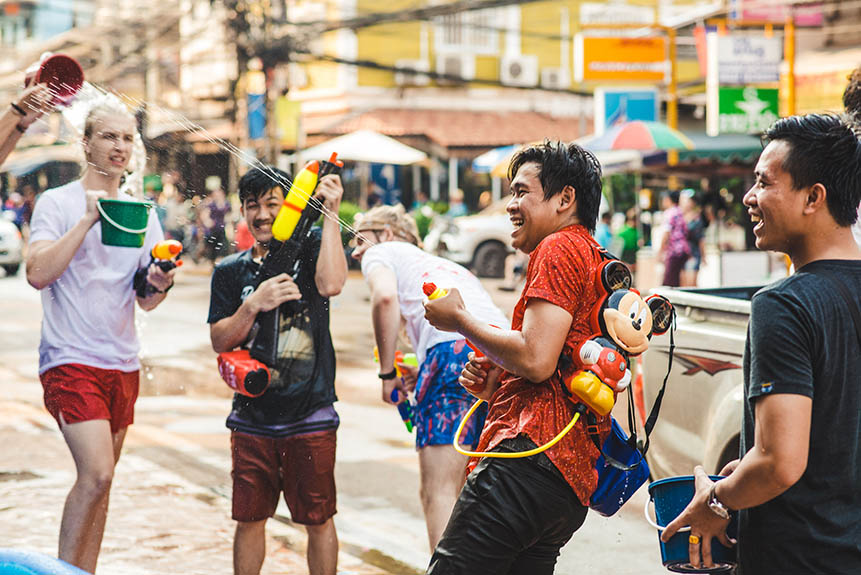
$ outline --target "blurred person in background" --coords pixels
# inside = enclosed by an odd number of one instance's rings
[[[610,246],[613,238],[610,225],[612,220],[612,214],[609,212],[605,212],[601,214],[599,222],[597,223],[594,237],[599,244],[606,250],[610,251]]]
[[[449,200],[449,207],[446,215],[452,218],[460,216],[467,215],[468,210],[464,202],[464,193],[462,189],[457,188],[451,192]]]
[[[640,238],[637,226],[636,208],[631,208],[627,211],[624,226],[620,230],[618,236],[622,241],[622,249],[619,258],[626,263],[634,274],[636,270],[637,253],[640,245]]]
[[[188,225],[188,215],[189,207],[182,194],[175,188],[168,198],[165,204],[165,223],[164,221],[166,235],[170,238],[178,241],[183,244],[185,250],[188,250],[186,229]]]
[[[497,287],[501,291],[512,292],[516,290],[524,278],[529,259],[529,254],[516,250],[514,252],[507,255],[504,264],[504,273],[503,282]]]
[[[689,247],[690,256],[685,263],[681,275],[681,287],[697,287],[698,273],[705,259],[705,233],[708,222],[700,204],[700,200],[696,195],[693,189],[684,189],[680,195],[680,205],[687,227],[687,239]]]
[[[13,214],[12,218],[12,222],[18,227],[19,231],[23,231],[24,225],[24,198],[19,192],[13,192],[8,197],[3,207],[3,211]]]
[[[254,244],[256,240],[252,234],[245,219],[241,218],[237,223],[235,227],[234,242],[235,251],[239,252],[250,249]]]
[[[492,194],[488,191],[483,191],[479,196],[477,209],[480,211],[490,206],[492,202]]]
[[[664,263],[664,273],[662,282],[663,286],[677,287],[681,286],[681,272],[690,255],[690,247],[687,240],[687,225],[679,206],[680,192],[675,190],[664,192],[661,197],[663,216],[662,220],[663,232],[658,252],[658,259]]]
[[[229,253],[228,232],[226,226],[230,225],[228,217],[232,210],[232,206],[227,199],[224,191],[219,184],[211,184],[212,188],[209,196],[201,205],[200,214],[203,227],[204,255],[213,265],[222,257]]]
[[[849,77],[849,81],[844,91],[843,98],[844,107],[851,120],[857,124],[861,124],[861,65],[852,72]],[[859,246],[861,246],[861,217],[858,220],[852,227],[853,235]],[[857,213],[861,216],[861,207],[860,205]]]

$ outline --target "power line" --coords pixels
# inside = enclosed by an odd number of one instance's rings
[[[380,63],[372,60],[354,59],[349,59],[326,54],[318,54],[302,48],[294,48],[292,52],[308,55],[317,60],[340,64],[404,74],[426,76],[432,79],[446,81],[461,84],[476,84],[496,86],[524,90],[534,90],[592,97],[593,93],[589,91],[560,88],[553,88],[538,86],[516,86],[505,84],[498,80],[475,78],[466,78],[462,76],[431,71],[424,71],[413,68],[394,66]]]

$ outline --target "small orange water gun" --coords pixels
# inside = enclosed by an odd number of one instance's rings
[[[150,296],[159,291],[146,280],[149,265],[156,264],[163,272],[168,272],[176,267],[180,267],[184,263],[179,258],[183,248],[182,244],[178,241],[174,240],[164,240],[154,245],[151,251],[151,259],[150,264],[136,272],[133,282],[133,286],[138,297],[145,298]]]
[[[428,300],[434,300],[446,296],[449,292],[449,290],[444,288],[438,288],[434,282],[424,282],[422,288],[424,293],[428,298]],[[466,345],[475,352],[475,357],[482,357],[486,355],[467,339],[465,339]],[[494,327],[498,328],[498,326],[490,325]]]

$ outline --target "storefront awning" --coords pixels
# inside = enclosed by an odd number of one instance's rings
[[[59,144],[57,145],[30,147],[14,151],[0,167],[0,172],[7,172],[17,177],[26,175],[49,163],[56,162],[80,164],[83,160],[83,153],[80,145],[68,144]]]

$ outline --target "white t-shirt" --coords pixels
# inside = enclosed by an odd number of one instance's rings
[[[134,324],[135,295],[132,284],[135,271],[149,264],[152,246],[163,239],[163,233],[154,209],[149,212],[148,228],[142,248],[106,246],[102,243],[101,225],[98,221],[88,232],[64,273],[53,283],[41,290],[43,316],[40,349],[40,373],[58,365],[77,363],[104,369],[115,369],[127,372],[138,370],[140,366],[138,358],[139,345]],[[30,242],[58,240],[82,218],[86,210],[86,194],[79,180],[45,192],[38,199],[32,216]]]
[[[435,329],[425,320],[423,303],[425,298],[422,288],[424,282],[433,282],[440,288],[456,287],[462,296],[468,311],[479,320],[505,329],[510,326],[510,321],[492,302],[491,296],[486,292],[477,278],[465,268],[451,261],[429,254],[413,244],[401,241],[389,241],[370,247],[362,256],[362,271],[365,277],[377,266],[385,266],[392,270],[397,277],[400,312],[406,323],[407,332],[420,365],[424,360],[427,350],[439,343],[463,338],[457,332],[443,332]]]

